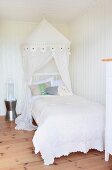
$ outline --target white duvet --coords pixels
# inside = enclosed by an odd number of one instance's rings
[[[39,151],[40,152],[42,157],[44,160],[44,164],[47,165],[51,164],[54,162],[54,158],[59,157],[63,155],[67,155],[72,152],[75,152],[80,151],[86,153],[87,153],[89,149],[96,149],[100,151],[103,151],[104,139],[104,113],[105,111],[103,106],[99,104],[91,102],[75,95],[73,96],[66,96],[62,97],[58,96],[54,96],[48,97],[49,96],[40,97],[34,100],[32,110],[32,114],[39,126],[33,138],[33,142],[35,149],[35,151],[36,155]]]

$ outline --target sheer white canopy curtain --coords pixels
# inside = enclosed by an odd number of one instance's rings
[[[43,48],[33,47],[29,47],[31,46],[24,48],[23,49],[23,65],[25,76],[26,81],[28,81],[29,82],[32,77],[32,75],[42,67],[45,65],[51,60],[52,56],[51,52],[48,47],[47,49],[46,47],[46,51],[44,52]]]
[[[69,66],[69,54],[70,56],[69,47],[68,49],[66,48],[61,47],[59,48],[53,52],[53,56],[57,67],[63,81],[65,85],[68,89],[71,93],[72,92],[71,85],[70,77],[68,68]]]
[[[51,53],[48,48],[47,50],[46,48],[46,53],[41,52],[41,49],[35,49],[34,47],[30,48],[27,45],[27,48],[23,48],[23,66],[25,78],[25,82],[26,82],[24,105],[21,111],[22,113],[15,121],[17,125],[16,128],[17,129],[31,130],[36,129],[36,125],[35,127],[32,123],[31,108],[30,97],[31,99],[31,96],[30,91],[28,86],[31,82],[32,77],[34,73],[34,72],[38,71],[38,70],[49,62],[52,57]]]

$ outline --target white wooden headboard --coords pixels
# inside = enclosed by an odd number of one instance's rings
[[[59,73],[35,73],[32,77],[32,81],[33,83],[43,80],[47,79],[52,77],[56,80],[60,79],[61,81],[61,77]]]

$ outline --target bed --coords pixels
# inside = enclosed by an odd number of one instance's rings
[[[74,95],[72,96],[62,96],[44,95],[46,96],[41,96],[33,97],[32,100],[32,115],[37,124],[38,124],[38,128],[35,133],[33,139],[33,143],[35,148],[35,152],[36,154],[40,152],[45,165],[49,165],[54,163],[54,158],[60,157],[64,155],[69,155],[70,153],[80,151],[86,153],[91,149],[96,149],[99,151],[103,151],[104,147],[104,113],[105,111],[104,106],[100,105],[101,104],[94,103],[79,96]]]
[[[59,157],[63,155],[67,155],[72,152],[80,151],[86,153],[89,149],[93,148],[102,151],[104,144],[104,108],[103,106],[89,101],[76,95],[72,95],[72,90],[70,77],[69,70],[69,66],[70,46],[70,41],[63,36],[54,29],[49,23],[44,20],[37,29],[37,33],[36,40],[34,34],[29,36],[22,46],[23,66],[25,78],[25,96],[21,113],[22,113],[15,121],[16,125],[15,129],[22,130],[32,130],[37,129],[33,138],[33,142],[35,149],[35,153],[40,152],[44,161],[44,164],[48,165],[54,163],[54,158]],[[47,75],[47,77],[52,76],[58,78],[58,73],[54,74],[54,70],[60,74],[60,77],[63,82],[65,87],[60,89],[58,88],[60,96],[50,95],[44,95],[41,93],[44,93],[43,89],[46,85],[46,90],[48,84],[41,84],[37,89],[35,85],[28,84],[31,82],[37,82],[39,74],[39,82],[42,76],[43,81]],[[45,67],[52,59],[56,66],[56,69],[51,67],[52,68],[47,69],[48,71],[52,70],[53,74],[41,73],[36,75],[35,73],[42,71],[42,72],[46,71]],[[32,115],[38,125],[38,128],[32,125]],[[31,92],[33,95],[32,99],[29,88],[33,89]],[[41,96],[37,94],[42,94]]]
[[[102,104],[94,103],[82,97],[73,94],[69,92],[69,90],[65,88],[67,86],[63,86],[63,82],[60,78],[60,75],[56,73],[41,73],[35,74],[32,78],[32,83],[28,85],[28,97],[25,103],[23,112],[16,120],[16,125],[17,123],[16,129],[29,130],[36,130],[33,139],[33,143],[35,150],[36,155],[40,152],[45,165],[49,165],[54,163],[54,159],[60,157],[64,155],[68,155],[73,152],[79,152],[87,153],[91,149],[96,149],[99,151],[104,151],[104,138],[105,112],[105,108]],[[47,89],[53,87],[55,87],[58,86],[58,94],[49,95],[44,94],[43,88]],[[39,127],[32,125],[32,124],[32,116]],[[48,86],[50,80],[50,87]],[[60,82],[62,83],[60,86]]]

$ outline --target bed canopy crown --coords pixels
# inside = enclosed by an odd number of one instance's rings
[[[23,47],[25,51],[35,51],[36,49],[36,47],[44,48],[45,47],[51,47],[51,50],[53,50],[53,47],[57,47],[57,46],[62,48],[64,47],[68,48],[69,51],[70,45],[70,41],[68,39],[49,23],[48,24],[47,20],[43,19],[41,22],[29,36],[25,41],[23,44]],[[44,53],[44,50],[43,51]]]

